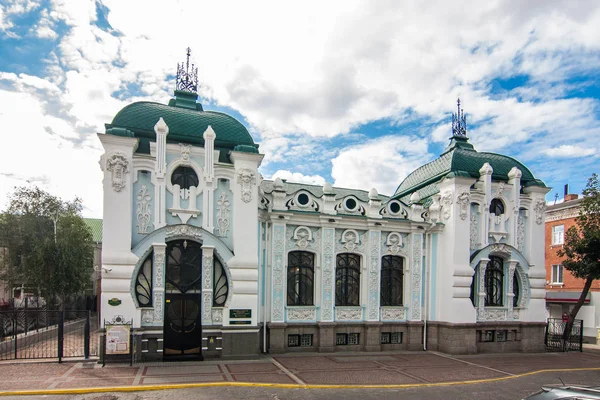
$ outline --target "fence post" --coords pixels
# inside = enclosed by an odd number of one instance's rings
[[[58,362],[60,363],[62,362],[63,352],[64,329],[64,311],[59,311],[58,338]]]
[[[88,309],[86,312],[86,317],[84,333],[84,358],[87,359],[89,358],[90,350],[90,312]]]
[[[17,358],[17,347],[18,325],[18,319],[17,321],[18,315],[16,310],[14,313],[13,325],[14,345],[14,355],[15,361]]]
[[[583,324],[584,322],[582,318],[580,328],[579,342],[579,346],[580,352],[583,352],[583,328],[584,328]]]

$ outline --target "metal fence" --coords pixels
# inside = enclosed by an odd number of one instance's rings
[[[41,309],[23,308],[19,307],[4,311],[0,311],[0,360],[27,359],[38,359],[47,358],[56,359],[60,362],[63,358],[76,357],[86,358],[98,356],[98,317],[96,312],[94,299],[81,296],[63,304],[62,310],[48,309],[53,304],[47,305]]]
[[[549,318],[546,327],[545,343],[547,351],[554,352],[583,351],[583,320],[574,320],[574,322],[569,336],[566,341],[562,338],[566,327],[566,321],[556,318]]]

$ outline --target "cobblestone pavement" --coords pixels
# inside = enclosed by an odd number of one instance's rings
[[[498,354],[463,356],[451,356],[434,352],[415,352],[332,354],[288,354],[271,357],[263,356],[257,360],[229,361],[220,360],[199,362],[143,363],[132,365],[108,364],[104,367],[93,361],[65,362],[60,364],[55,362],[38,362],[0,363],[0,391],[39,390],[56,389],[162,385],[173,387],[178,384],[218,382],[239,382],[302,385],[425,385],[447,382],[502,379],[509,383],[516,375],[550,369],[600,369],[600,350],[587,349],[582,353]]]

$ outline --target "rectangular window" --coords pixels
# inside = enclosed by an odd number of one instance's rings
[[[347,334],[343,333],[337,333],[336,336],[336,345],[347,345],[348,341],[348,339]]]
[[[391,337],[391,343],[394,344],[401,344],[403,335],[402,332],[392,332]]]
[[[311,347],[312,345],[312,341],[313,335],[311,334],[306,334],[298,335],[300,334],[296,334],[294,335],[288,335],[288,347]]]
[[[481,333],[481,342],[492,342],[494,341],[495,331],[493,330],[483,330],[485,331],[480,331]]]
[[[563,244],[564,242],[564,225],[558,225],[552,227],[552,245],[556,245]]]
[[[382,332],[381,335],[381,344],[401,344],[402,342],[402,332]]]
[[[552,265],[551,280],[552,284],[562,284],[563,282],[563,266],[561,265]]]
[[[496,341],[499,342],[504,342],[508,340],[508,331],[506,330],[497,330],[496,333]]]
[[[358,345],[359,343],[359,333],[352,333],[348,334],[348,345]]]

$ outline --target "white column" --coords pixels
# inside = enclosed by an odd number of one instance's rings
[[[491,261],[488,259],[481,259],[478,266],[479,270],[479,292],[473,295],[478,295],[479,299],[478,306],[478,320],[485,320],[485,297],[486,293],[485,282],[485,274],[488,262]]]
[[[509,237],[508,241],[513,247],[518,248],[517,244],[518,228],[518,222],[520,203],[520,183],[522,172],[518,168],[514,167],[510,170],[508,175],[509,179],[508,183],[512,185],[511,202],[512,202],[513,210],[506,210],[507,213],[510,213],[511,217],[509,221]]]
[[[166,141],[169,129],[162,117],[161,117],[154,127],[154,129],[156,136],[156,149],[155,172],[156,179],[155,186],[155,199],[154,203],[155,207],[155,218],[154,222],[155,230],[166,225],[166,187],[165,183],[166,163]]]
[[[203,135],[204,141],[205,156],[204,175],[205,185],[203,195],[203,228],[209,232],[213,233],[214,229],[214,179],[214,142],[216,135],[210,124]]]

